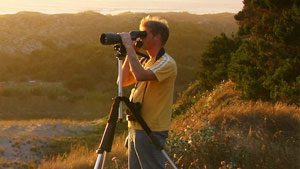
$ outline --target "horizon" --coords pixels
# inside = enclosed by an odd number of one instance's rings
[[[236,13],[242,9],[243,5],[242,0],[238,2],[235,0],[226,0],[221,1],[213,0],[184,0],[186,1],[178,0],[173,1],[171,0],[160,1],[156,0],[112,0],[77,0],[76,2],[69,0],[53,0],[49,1],[31,0],[27,0],[26,3],[21,0],[13,0],[4,2],[4,0],[0,0],[0,14],[15,14],[21,12],[37,12],[47,14],[75,13],[77,13],[88,11],[92,11],[106,15],[107,14],[115,15],[126,12],[139,13],[143,12],[147,13],[164,12],[187,12],[193,14],[199,14],[230,13]]]

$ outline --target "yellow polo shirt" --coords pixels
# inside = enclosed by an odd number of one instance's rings
[[[169,130],[171,122],[172,107],[173,101],[174,85],[177,74],[177,67],[176,63],[172,57],[166,53],[155,62],[155,59],[151,59],[145,64],[144,68],[152,71],[157,77],[158,81],[148,81],[139,82],[137,88],[131,90],[130,100],[134,102],[142,102],[143,100],[142,107],[141,114],[143,118],[149,127],[153,131],[164,131]],[[128,127],[132,129],[142,129],[138,122],[134,121],[128,121]],[[143,96],[145,88],[146,88],[144,99],[144,101]],[[147,88],[145,83],[148,83]]]

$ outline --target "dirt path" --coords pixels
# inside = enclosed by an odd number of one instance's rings
[[[33,120],[31,121],[0,121],[0,168],[22,168],[22,164],[23,165],[30,163],[38,163],[43,157],[42,151],[38,148],[52,141],[60,138],[69,137],[75,137],[90,131],[96,130],[97,125],[100,123],[95,121],[83,122],[70,121],[44,120]]]

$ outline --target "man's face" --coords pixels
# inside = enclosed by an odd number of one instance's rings
[[[143,44],[142,48],[146,50],[148,50],[152,48],[156,42],[155,36],[151,33],[150,29],[146,27],[143,27],[139,30],[141,31],[145,31],[147,32],[147,36],[144,38],[142,38]]]

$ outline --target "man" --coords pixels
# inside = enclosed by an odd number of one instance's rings
[[[173,100],[174,85],[177,74],[177,68],[176,63],[171,56],[166,53],[163,48],[167,41],[169,36],[169,30],[167,21],[159,17],[155,17],[147,16],[141,20],[140,27],[140,31],[147,31],[147,36],[142,38],[143,44],[142,48],[147,52],[150,57],[148,61],[142,63],[138,60],[134,46],[129,33],[121,33],[122,42],[126,49],[127,55],[122,68],[123,74],[123,87],[128,86],[136,83],[136,87],[131,92],[130,99],[134,102],[140,102],[142,106],[141,111],[141,115],[149,127],[154,133],[162,145],[164,145],[167,137],[171,121],[171,117]],[[151,142],[147,135],[142,129],[140,125],[135,120],[129,120],[128,125],[129,129],[128,144],[128,164],[130,169],[156,169],[165,168],[165,158],[161,152]]]

